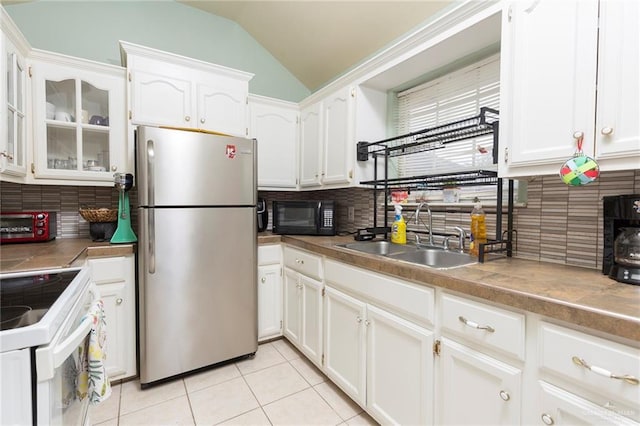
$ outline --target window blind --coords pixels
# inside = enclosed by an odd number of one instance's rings
[[[397,134],[404,134],[475,116],[483,106],[499,109],[500,55],[496,54],[444,76],[396,94],[398,98],[395,121]],[[487,170],[497,170],[492,158],[493,140],[492,134],[480,137],[451,143],[440,149],[398,157],[396,165],[398,177],[407,177],[415,175],[426,175],[482,169]],[[463,187],[463,193],[483,194],[483,198],[495,198],[495,187]]]

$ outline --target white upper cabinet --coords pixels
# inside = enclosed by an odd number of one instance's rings
[[[345,86],[322,98],[318,101],[303,107],[301,111],[300,170],[300,187],[314,189],[347,187],[357,185],[363,180],[373,179],[373,161],[356,162],[357,141],[376,141],[384,138],[386,133],[386,93],[384,92],[360,86]]]
[[[126,121],[125,106],[125,72],[123,68],[41,51],[34,50],[31,57],[34,127],[34,174],[36,179],[47,179],[57,181],[73,180],[77,183],[104,185],[113,185],[113,172],[132,171],[133,165],[127,163]]]
[[[323,132],[322,130],[323,164],[321,172],[321,181],[322,185],[349,183],[353,173],[353,160],[355,156],[354,127],[355,122],[353,114],[354,109],[355,89],[350,87],[345,87],[325,98],[322,103]]]
[[[312,187],[320,185],[320,169],[321,147],[321,103],[316,103],[301,109],[300,132],[300,178],[299,183],[301,187]]]
[[[127,69],[130,82],[129,93],[129,111],[132,124],[160,125],[207,130],[237,136],[247,136],[247,110],[248,82],[254,75],[248,73],[166,52],[121,41],[122,60]]]
[[[640,168],[640,68],[639,64],[640,52],[640,3],[635,0],[615,1],[600,1],[600,28],[599,32],[598,85],[595,138],[595,153],[597,160],[608,160],[602,166],[613,168]]]
[[[615,1],[605,0],[573,0],[569,1],[537,0],[512,2],[506,5],[503,15],[501,55],[501,104],[499,170],[501,176],[520,176],[558,173],[561,165],[575,153],[579,136],[583,137],[583,152],[599,160],[601,170],[636,169],[640,158],[640,127],[638,102],[639,84],[638,51],[640,34],[637,30],[640,20],[638,3],[632,0]]]
[[[5,13],[3,9],[2,34],[0,41],[2,54],[0,66],[1,85],[0,90],[0,97],[3,101],[2,110],[0,114],[1,123],[6,124],[2,126],[2,130],[0,134],[0,173],[17,177],[23,177],[27,174],[26,159],[27,127],[27,99],[26,66],[25,58],[27,51],[24,47],[26,42],[21,43],[21,39],[17,31],[10,32],[11,25],[5,25]]]
[[[258,189],[296,189],[298,172],[298,134],[299,111],[297,104],[254,95],[249,95],[249,137],[257,139],[258,155]]]

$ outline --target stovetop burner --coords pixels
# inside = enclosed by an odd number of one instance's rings
[[[67,287],[79,271],[71,271],[47,274],[37,273],[31,275],[0,279],[0,305],[1,319],[0,330],[5,330],[23,327],[36,323],[41,318]]]

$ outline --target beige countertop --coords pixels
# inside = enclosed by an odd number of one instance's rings
[[[511,258],[492,259],[482,264],[477,264],[445,270],[439,270],[373,255],[353,251],[334,246],[341,243],[353,242],[353,237],[264,236],[259,238],[260,244],[283,242],[349,264],[378,272],[392,275],[422,284],[454,291],[599,331],[640,343],[640,286],[619,283],[602,274],[598,270]]]
[[[337,237],[283,236],[261,233],[258,237],[259,244],[276,244],[282,242],[355,266],[395,276],[421,284],[455,291],[606,333],[640,343],[640,286],[619,283],[603,275],[597,270],[510,258],[493,259],[485,263],[444,270],[439,270],[341,248],[335,245],[354,241],[351,236]],[[114,244],[93,242],[89,239],[57,239],[46,243],[18,244],[8,244],[0,246],[0,273],[80,266],[88,256],[118,256],[134,253],[135,244]]]
[[[87,238],[73,239],[56,239],[45,243],[5,244],[0,247],[0,273],[18,272],[35,270],[64,268],[72,266],[81,266],[87,257],[106,256],[119,256],[134,253],[135,244],[111,244],[107,242],[94,242]]]

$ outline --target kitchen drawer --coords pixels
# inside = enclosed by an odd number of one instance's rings
[[[525,315],[509,311],[492,306],[447,294],[443,294],[441,299],[442,325],[443,329],[489,348],[514,356],[524,361],[525,341]]]
[[[299,272],[307,276],[320,280],[322,280],[322,261],[320,257],[308,252],[284,246],[284,266]]]
[[[622,376],[628,375],[640,380],[640,349],[630,347],[563,327],[543,322],[540,329],[539,350],[540,368],[558,375],[580,385],[580,387],[593,390],[609,397],[615,396],[617,400],[633,404],[636,408],[635,412],[640,414],[640,384],[633,384],[621,379],[609,377],[610,374]],[[573,361],[575,356],[577,363],[582,361],[585,365],[579,365]]]
[[[258,246],[258,265],[280,264],[282,256],[281,247],[278,243],[277,245],[272,245]]]
[[[424,325],[432,325],[434,318],[434,304],[435,296],[432,288],[406,282],[328,259],[325,262],[325,281],[347,291],[357,295],[364,300],[386,308],[402,316],[413,320]]]
[[[90,269],[90,273],[92,281],[98,284],[108,283],[122,281],[126,280],[127,275],[125,257],[109,257],[107,258],[88,259],[87,264]]]

